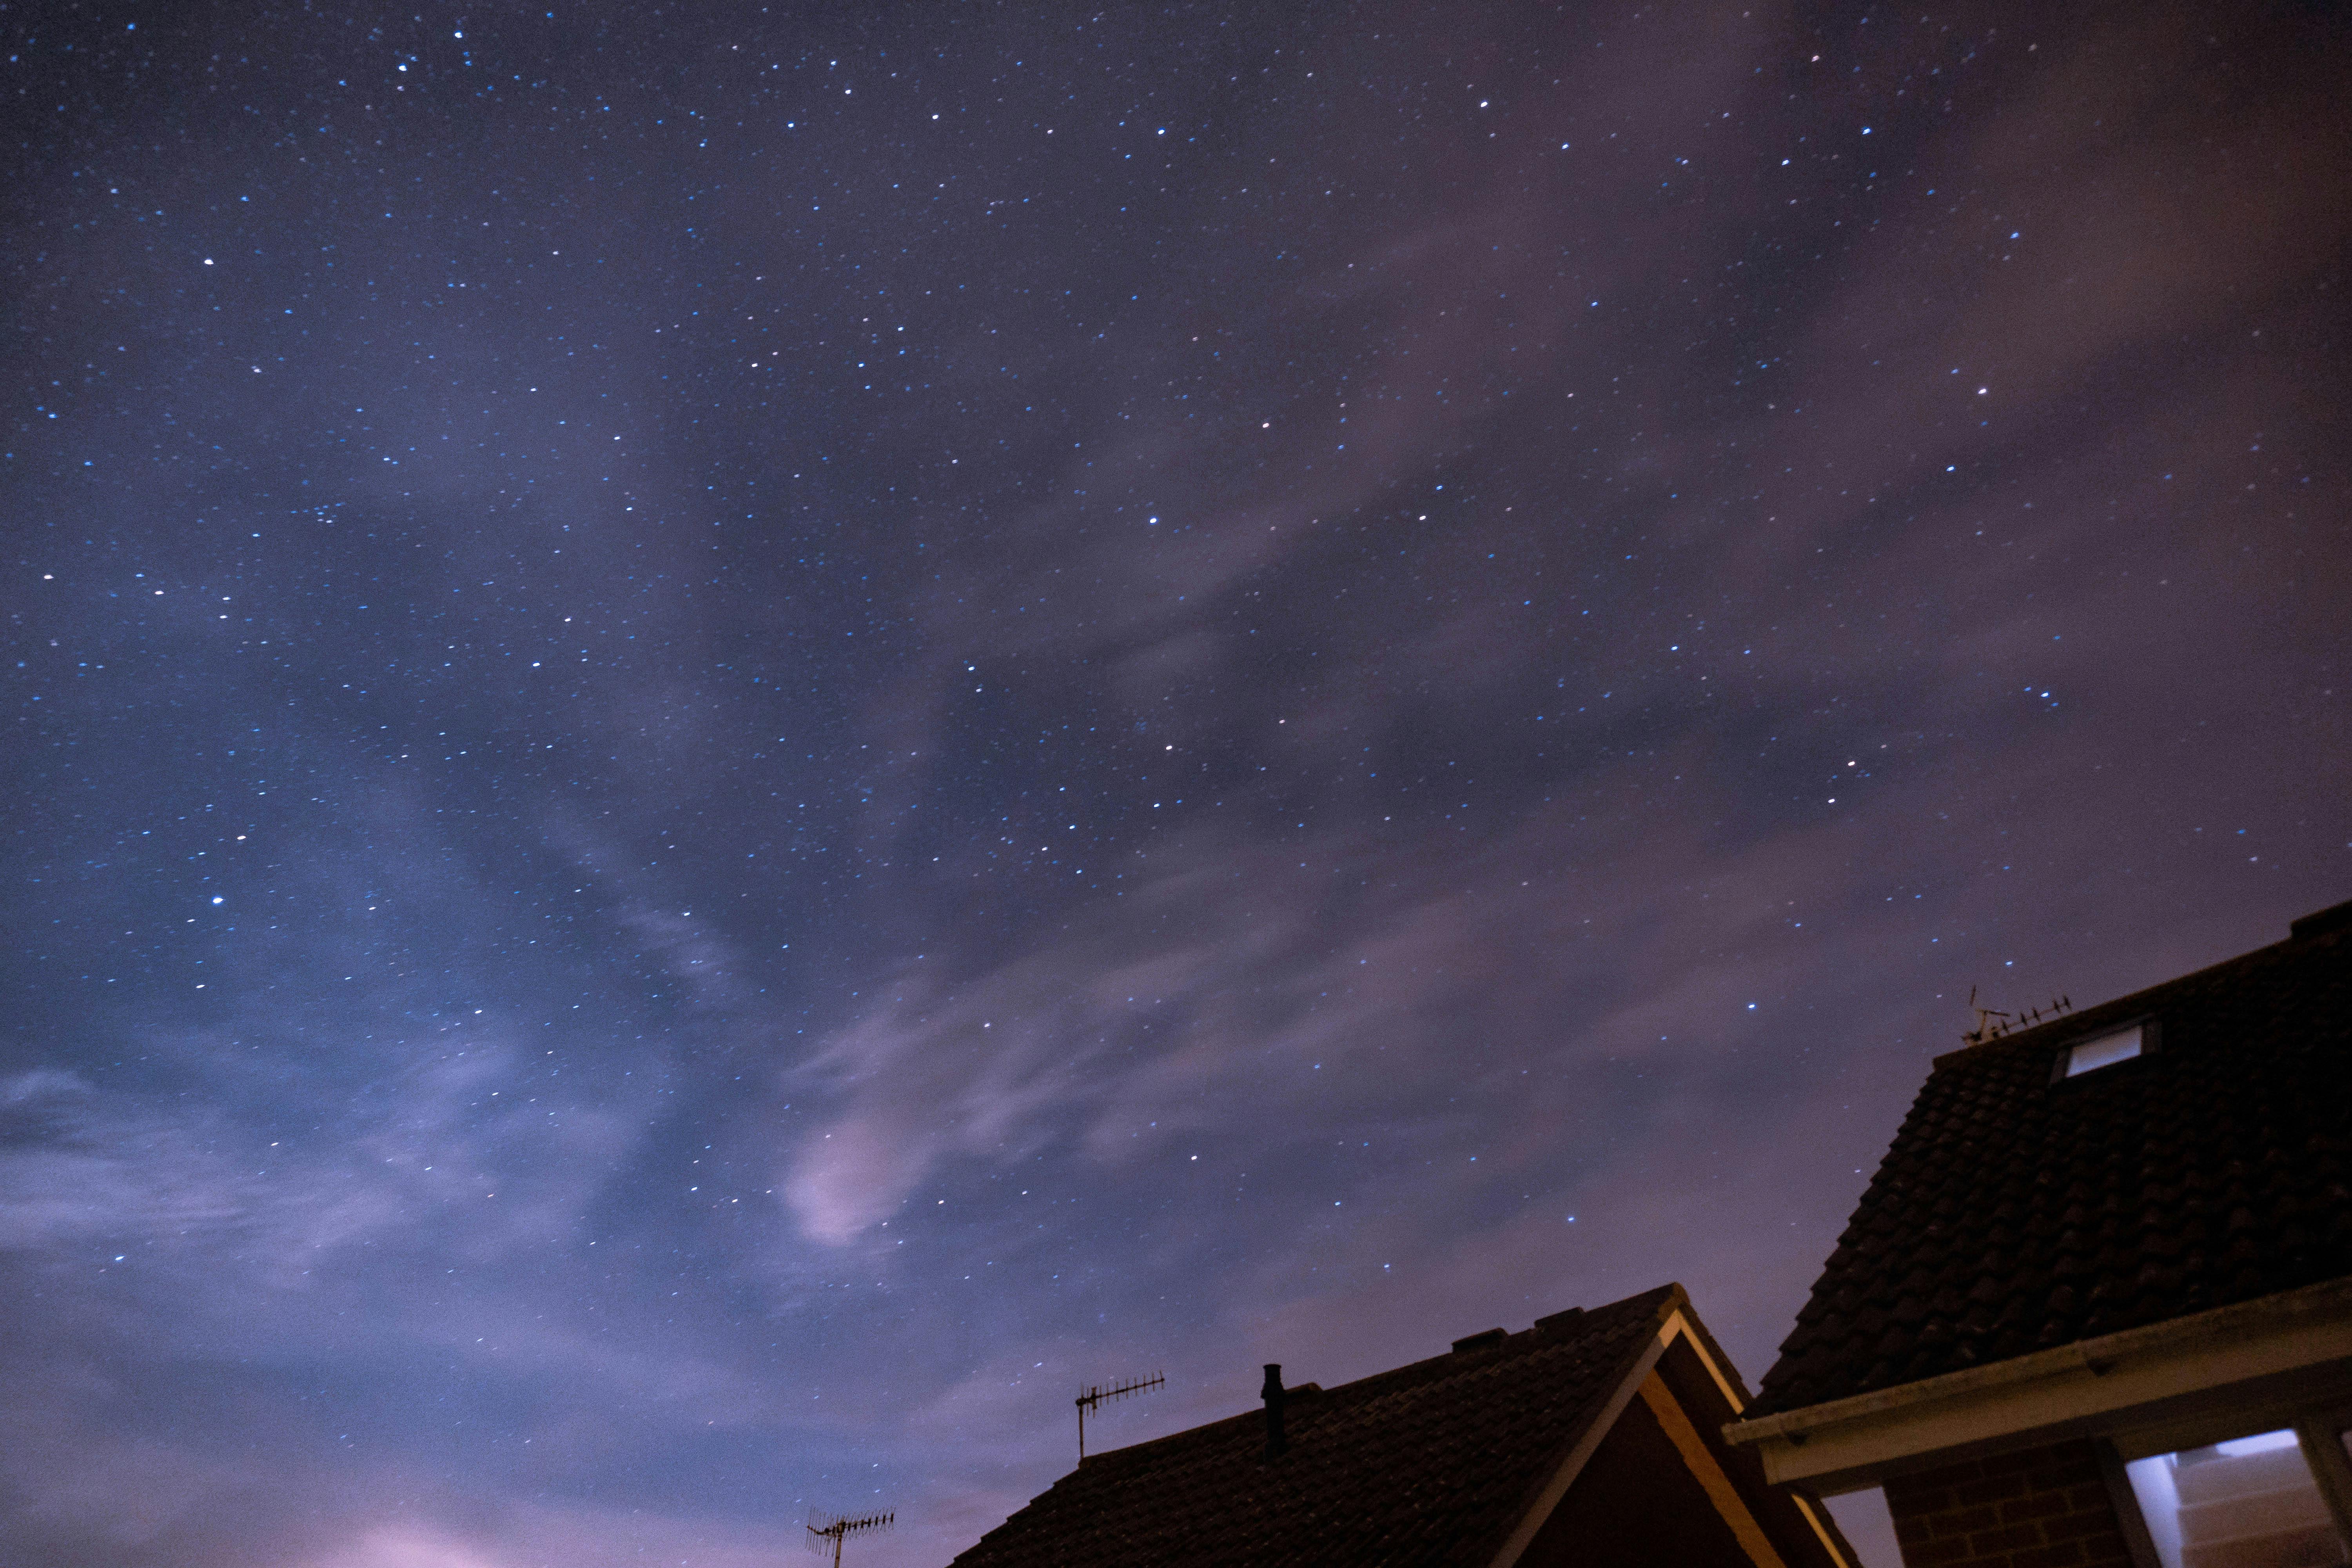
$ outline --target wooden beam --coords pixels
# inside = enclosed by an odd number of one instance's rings
[[[1788,1568],[1729,1477],[1717,1463],[1672,1392],[1654,1368],[1639,1385],[1639,1394],[1744,1550],[1758,1568]]]

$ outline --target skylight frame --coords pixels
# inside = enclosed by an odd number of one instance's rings
[[[2116,1022],[2098,1029],[2074,1035],[2054,1048],[2051,1081],[2053,1086],[2096,1076],[2160,1052],[2160,1033],[2157,1015],[2151,1014]],[[2136,1030],[2139,1036],[2137,1048],[2079,1068],[2074,1065],[2074,1052],[2079,1048],[2109,1041]]]

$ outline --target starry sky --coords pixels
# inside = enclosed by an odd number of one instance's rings
[[[1102,1410],[1090,1441],[1121,1445],[1251,1406],[1264,1360],[1327,1385],[1443,1350],[1449,1338],[1679,1279],[1751,1381],[1763,1371],[1927,1067],[1987,1005],[2098,1000],[2284,936],[2289,919],[2352,895],[2347,779],[2348,28],[2331,7],[1228,5],[147,5],[53,1],[1,7],[7,416],[0,468],[11,708],[0,1166],[0,1556],[46,1568],[471,1568],[799,1561],[809,1510],[897,1510],[859,1565],[940,1563],[1070,1467],[1081,1384],[1164,1371],[1166,1388]]]

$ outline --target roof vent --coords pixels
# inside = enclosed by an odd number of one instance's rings
[[[1453,1351],[1457,1353],[1481,1350],[1501,1344],[1507,1336],[1506,1329],[1498,1327],[1451,1342]]]
[[[2291,921],[2291,940],[2320,935],[2352,926],[2352,900],[2348,900]]]

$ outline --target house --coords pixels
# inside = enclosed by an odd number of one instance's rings
[[[1330,1389],[1283,1385],[1278,1365],[1265,1368],[1265,1409],[1092,1457],[955,1560],[956,1568],[1162,1568],[1438,1565],[1633,1568],[1851,1568],[1853,1556],[1824,1511],[1800,1496],[1769,1488],[1754,1455],[1727,1447],[1719,1432],[1747,1404],[1746,1389],[1675,1284],[1601,1307],[1558,1312],[1515,1334],[1497,1329],[1454,1342],[1451,1352]]]
[[[2352,902],[2294,921],[2288,940],[2107,1004],[1990,1037],[1938,1058],[1752,1404],[1725,1435],[1777,1481],[1824,1495],[1882,1485],[1908,1568],[2079,1564],[2137,1568],[2255,1568],[2346,1563],[2352,1531]]]

